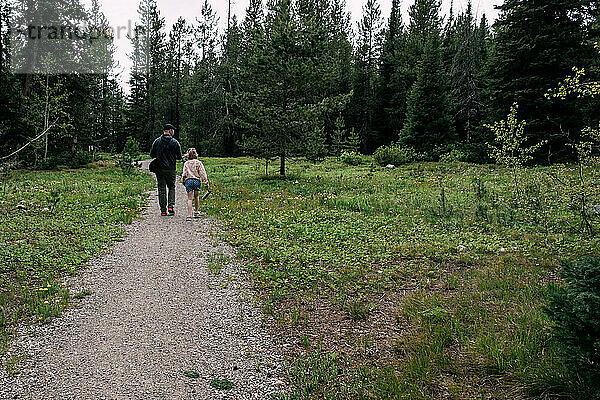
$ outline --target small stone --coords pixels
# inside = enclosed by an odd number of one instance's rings
[[[46,207],[47,208],[43,208],[42,211],[45,212],[49,212],[50,210],[50,209]]]
[[[275,385],[280,386],[286,385],[285,384],[283,381],[279,380],[278,379],[275,383]]]
[[[392,164],[388,164],[387,166],[386,164],[386,168],[390,169],[394,169],[395,167],[396,166]]]
[[[504,249],[503,247],[498,250],[502,253],[503,253],[507,251],[505,247]]]
[[[457,249],[459,252],[463,252],[467,250],[467,248],[465,246],[461,245],[460,244],[457,248]]]

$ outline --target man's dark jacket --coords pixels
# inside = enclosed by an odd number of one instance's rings
[[[150,151],[150,156],[153,158],[157,158],[162,161],[166,168],[166,170],[176,170],[176,161],[182,159],[182,152],[180,143],[169,134],[164,134],[155,140]]]

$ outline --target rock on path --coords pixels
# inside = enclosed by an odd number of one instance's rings
[[[282,358],[275,342],[264,325],[260,311],[254,306],[248,283],[235,261],[232,249],[210,236],[214,225],[206,217],[192,222],[185,222],[185,189],[178,183],[176,217],[161,217],[158,211],[156,189],[152,192],[144,219],[128,226],[126,240],[115,245],[110,253],[90,262],[89,268],[69,281],[72,291],[87,289],[94,292],[82,301],[81,307],[68,309],[61,317],[46,325],[23,327],[12,344],[8,355],[28,357],[17,366],[22,372],[10,378],[4,368],[0,368],[0,399],[267,399],[271,393],[280,392]],[[222,258],[229,257],[219,274],[211,273],[207,267],[211,258]],[[228,379],[236,385],[230,390],[217,390],[209,384],[214,379]],[[184,371],[196,371],[200,376],[195,379],[184,376]]]

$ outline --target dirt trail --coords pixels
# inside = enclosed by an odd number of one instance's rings
[[[17,366],[22,372],[11,378],[3,368],[0,372],[0,399],[266,399],[271,394],[282,390],[280,378],[282,361],[278,348],[263,324],[261,313],[253,304],[248,283],[235,260],[232,249],[211,236],[214,226],[208,218],[185,222],[185,189],[177,183],[177,214],[173,217],[161,217],[158,211],[156,189],[150,195],[149,206],[142,219],[127,227],[126,239],[112,248],[110,253],[90,262],[89,268],[70,281],[73,290],[89,289],[93,293],[83,300],[80,307],[67,310],[63,316],[48,324],[31,328],[23,327],[8,354],[28,357]],[[209,385],[213,379],[227,379],[236,385],[230,390],[218,390]],[[208,264],[216,260],[224,264],[219,274],[209,271]],[[197,371],[200,376],[196,379],[185,377],[184,371]]]

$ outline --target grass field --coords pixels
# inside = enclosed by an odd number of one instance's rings
[[[287,180],[265,175],[262,163],[249,159],[206,159],[205,163],[216,195],[202,205],[204,211],[222,220],[229,229],[225,239],[239,248],[263,297],[263,310],[274,317],[296,354],[289,370],[296,392],[283,398],[296,399],[495,398],[577,396],[577,383],[561,364],[551,337],[549,321],[542,310],[547,296],[559,282],[556,272],[559,260],[598,253],[600,241],[583,233],[580,217],[568,192],[558,183],[576,179],[575,166],[525,169],[519,178],[521,187],[518,202],[512,191],[513,178],[508,171],[492,166],[422,163],[389,170],[369,164],[351,168],[334,160],[314,165],[299,161],[291,163]],[[599,171],[586,171],[597,179]]]
[[[145,192],[152,181],[149,175],[140,173],[124,174],[114,167],[97,165],[93,168],[56,172],[15,172],[3,174],[0,185],[0,353],[5,351],[7,342],[19,322],[43,322],[56,315],[69,304],[70,295],[61,279],[83,267],[90,258],[98,254],[110,244],[122,237],[122,224],[131,222],[138,213],[146,198]]]
[[[564,183],[577,179],[577,169],[572,166],[524,169],[519,177],[521,198],[515,200],[510,172],[493,166],[423,163],[392,169],[374,167],[366,157],[364,164],[354,168],[332,159],[314,165],[292,159],[287,180],[263,175],[264,164],[254,159],[205,159],[214,194],[201,206],[203,211],[221,220],[226,228],[222,237],[239,249],[258,291],[264,312],[276,320],[274,328],[289,345],[289,379],[295,389],[280,399],[487,399],[580,397],[578,383],[561,363],[543,309],[548,294],[561,282],[556,273],[559,260],[598,254],[600,238],[583,233],[580,215]],[[17,323],[47,321],[68,306],[70,297],[86,296],[65,290],[62,278],[77,271],[88,259],[122,236],[121,224],[133,221],[144,201],[144,191],[151,186],[151,176],[137,173],[125,174],[109,165],[74,171],[50,172],[17,172],[2,176],[0,200],[0,352],[4,349]],[[600,187],[592,186],[594,204],[600,204]],[[592,182],[598,182],[600,171],[586,171]],[[211,260],[212,270],[218,271],[220,259]],[[5,368],[17,370],[15,359]]]

